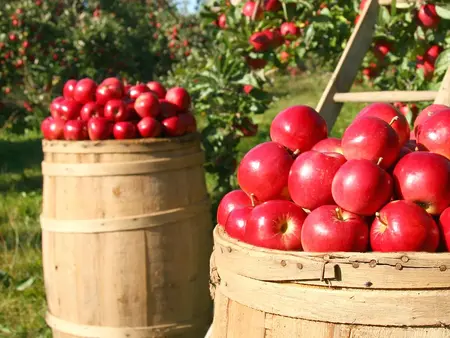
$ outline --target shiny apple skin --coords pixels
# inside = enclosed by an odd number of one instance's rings
[[[222,199],[219,204],[217,211],[217,221],[219,225],[225,226],[227,218],[230,212],[236,209],[245,207],[252,206],[251,198],[243,191],[238,189],[239,190],[234,190],[227,193]]]
[[[334,152],[339,153],[343,155],[343,153],[341,144],[341,140],[342,139],[338,138],[329,137],[322,140],[315,144],[311,149],[312,150],[318,151],[323,153],[328,152]]]
[[[417,138],[417,143],[423,146],[427,150],[441,155],[450,160],[450,109],[439,112],[428,118],[418,127]]]
[[[232,210],[229,214],[224,228],[227,234],[231,237],[243,241],[245,236],[246,226],[247,221],[254,207],[250,207],[245,207]]]
[[[450,107],[440,104],[433,104],[429,106],[428,106],[421,111],[418,115],[414,122],[414,132],[417,133],[418,126],[422,124],[429,117],[443,110],[448,110]]]
[[[442,212],[439,218],[439,224],[445,245],[446,250],[449,251],[450,249],[450,206],[449,206]]]

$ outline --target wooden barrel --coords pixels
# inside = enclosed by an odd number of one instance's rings
[[[206,189],[203,166],[204,158],[197,133],[174,139],[155,139],[91,141],[68,142],[64,141],[43,141],[44,160],[42,164],[43,182],[43,211],[41,217],[44,277],[48,309],[46,320],[56,338],[88,337],[105,338],[126,338],[172,337],[195,338],[203,336],[212,320],[212,302],[208,291],[209,273],[209,259],[212,247],[210,204]]]
[[[287,252],[258,248],[235,240],[226,235],[220,226],[214,230],[214,250],[211,260],[211,286],[215,296],[214,319],[212,333],[213,338],[374,338],[439,338],[450,337],[450,253],[341,253],[319,254],[300,252]]]

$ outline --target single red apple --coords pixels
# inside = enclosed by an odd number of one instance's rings
[[[197,126],[195,118],[191,113],[183,113],[178,116],[180,120],[185,126],[186,133],[191,133],[196,132],[197,128]]]
[[[67,140],[87,140],[89,137],[86,122],[82,120],[70,120],[65,123],[64,130],[64,138]]]
[[[151,92],[147,92],[140,95],[136,100],[134,106],[135,110],[139,116],[143,118],[148,116],[152,117],[156,117],[160,114],[161,110],[160,108],[160,104],[156,95]]]
[[[118,83],[113,80],[108,81],[110,82],[103,83],[99,86],[98,87],[96,91],[96,102],[101,105],[105,105],[108,101],[115,99],[121,99],[124,95],[124,88],[122,84],[120,82]],[[109,79],[113,79],[115,78],[111,78]]]
[[[63,114],[61,108],[61,103],[65,101],[64,97],[61,96],[54,99],[53,99],[50,105],[50,112],[52,117],[56,118],[60,117],[59,118],[63,117]]]
[[[280,200],[271,200],[254,207],[247,220],[244,238],[244,241],[250,244],[271,249],[284,250],[302,250],[301,236],[302,226],[307,216],[306,212],[300,207],[290,201]]]
[[[419,22],[423,27],[428,28],[435,28],[439,25],[440,19],[439,15],[437,14],[436,9],[434,4],[425,4],[420,7],[420,8],[418,12],[418,18]]]
[[[298,205],[309,210],[313,210],[323,205],[330,204],[334,204],[331,189],[332,183],[334,176],[338,170],[346,161],[345,157],[341,154],[335,153],[322,153],[315,151],[308,151],[299,155],[292,164],[289,175],[288,183],[289,193],[293,201]]]
[[[242,208],[247,207],[252,207],[252,202],[250,198],[244,191],[240,190],[234,190],[227,193],[221,200],[218,206],[217,213],[217,223],[220,225],[225,226],[228,217],[231,211]]]
[[[91,101],[95,101],[95,97],[97,86],[97,84],[92,79],[88,78],[83,78],[85,79],[82,79],[77,82],[73,92],[73,99],[77,102],[81,104],[83,104],[87,103]]]
[[[128,96],[133,100],[136,100],[141,94],[145,92],[149,92],[150,90],[147,85],[143,84],[138,84],[136,85],[131,87],[128,92]]]
[[[157,120],[151,117],[147,116],[147,117],[142,118],[137,125],[138,130],[140,134],[143,138],[156,137],[160,136],[162,132],[162,127],[161,123]]]
[[[450,161],[441,155],[422,151],[415,151],[403,157],[395,167],[393,172],[396,195],[401,199],[414,202],[423,208],[429,213],[433,215],[439,215],[450,203]]]
[[[227,234],[231,237],[243,241],[245,237],[245,233],[246,225],[248,219],[254,207],[242,207],[244,208],[233,209],[229,214],[226,222],[224,227]]]
[[[423,146],[427,150],[445,157],[450,160],[450,109],[441,111],[428,118],[418,127],[417,135],[417,143]]]
[[[63,118],[67,120],[72,120],[77,119],[80,115],[80,113],[82,105],[77,102],[74,100],[68,99],[64,99],[60,104],[60,111],[61,113]]]
[[[270,127],[270,136],[273,141],[281,144],[294,152],[304,152],[309,150],[318,142],[327,137],[327,128],[325,120],[311,107],[302,105],[292,106],[278,113],[273,120]]]
[[[259,7],[256,9],[257,5],[257,3],[253,1],[247,1],[244,5],[242,11],[242,12],[244,16],[252,18],[255,11],[256,10],[256,11],[255,20],[259,20],[262,19],[263,15],[263,11],[261,7]]]
[[[437,45],[433,45],[427,50],[424,56],[424,59],[434,65],[436,60],[441,52],[442,50],[442,48],[441,47]]]
[[[388,168],[395,162],[400,150],[399,138],[394,130],[389,124],[380,118],[369,116],[365,116],[356,119],[345,131],[342,138],[342,147],[344,155],[348,160],[355,159],[366,159],[379,164],[384,169]]]
[[[384,40],[380,40],[376,42],[375,41],[374,50],[373,49],[375,56],[379,61],[383,60],[390,51],[392,48],[392,46],[388,41]]]
[[[439,220],[439,225],[443,239],[445,243],[446,250],[449,251],[450,249],[450,207],[449,205],[441,214]]]
[[[164,99],[176,106],[177,106],[180,112],[185,112],[189,111],[191,100],[189,93],[183,88],[179,87],[175,87],[168,90]]]
[[[412,202],[401,200],[397,200],[391,202],[386,205],[377,213],[372,225],[370,233],[370,241],[372,250],[380,252],[398,252],[421,251],[435,252],[439,243],[439,237],[435,235],[437,230],[437,226],[432,217],[421,208]]]
[[[178,107],[172,103],[164,99],[160,99],[159,101],[160,105],[160,109],[161,111],[159,117],[161,119],[163,119],[171,117],[176,116],[178,111]]]
[[[440,104],[433,104],[429,106],[428,106],[420,112],[414,122],[414,132],[417,133],[418,129],[419,126],[427,119],[437,113],[441,111],[450,109],[448,106]]]
[[[156,94],[159,99],[164,99],[166,95],[166,89],[160,82],[152,81],[146,84],[149,89],[154,93]]]
[[[103,140],[111,138],[113,129],[113,122],[103,117],[93,117],[87,122],[88,126],[88,132],[90,140]]]
[[[363,217],[353,213],[343,210],[336,205],[323,205],[309,213],[303,224],[301,235],[301,239],[304,251],[309,252],[363,252],[367,251],[369,242],[369,228]]]
[[[73,96],[76,84],[77,84],[77,81],[73,79],[71,79],[66,82],[63,88],[63,95],[65,99],[73,99]]]
[[[171,137],[175,137],[184,135],[186,131],[186,126],[180,118],[179,116],[173,116],[175,117],[170,117],[163,120],[162,123],[163,128],[164,132],[165,135]]]
[[[98,103],[94,102],[88,102],[81,108],[80,115],[81,120],[88,122],[90,118],[95,117],[102,117],[103,115],[104,107],[100,106]]]
[[[356,119],[369,116],[376,117],[388,123],[394,130],[397,134],[399,139],[400,146],[402,146],[409,140],[409,136],[411,131],[407,120],[405,116],[398,111],[395,107],[387,103],[372,103],[361,110],[356,117]]]
[[[65,121],[62,119],[58,117],[47,117],[42,121],[41,126],[41,131],[43,135],[44,138],[48,140],[54,140],[63,139],[64,137],[64,131]]]
[[[265,32],[258,32],[254,33],[250,36],[249,41],[250,45],[252,45],[254,50],[257,52],[264,52],[270,49],[271,47],[272,42],[268,36]]]
[[[220,14],[217,20],[218,26],[223,29],[225,29],[227,27],[226,20],[226,16],[223,12],[222,14]]]
[[[393,192],[393,183],[392,179],[388,173],[373,162],[365,159],[349,160],[341,166],[335,175],[332,184],[332,196],[337,205],[346,210],[364,216],[371,216],[390,200]]]
[[[264,68],[267,64],[267,60],[260,58],[254,58],[246,57],[245,59],[248,65],[251,69],[256,70]]]
[[[294,160],[285,148],[281,144],[274,142],[265,142],[258,145],[245,154],[239,165],[237,175],[238,183],[242,190],[246,192],[249,196],[253,196],[259,202],[264,202],[273,199],[289,199],[288,182],[289,172]]]
[[[343,154],[343,153],[341,145],[341,139],[337,138],[330,137],[322,140],[317,143],[313,146],[311,150],[318,151],[324,153],[333,152]]]
[[[297,27],[295,23],[291,22],[284,22],[280,27],[280,32],[282,36],[289,37],[297,37],[300,33],[300,29]]]
[[[133,139],[137,137],[137,129],[135,124],[129,121],[119,121],[114,124],[113,131],[114,138],[119,140],[128,139]]]
[[[130,120],[131,116],[132,116],[131,112],[128,108],[128,106],[123,100],[117,99],[112,99],[114,100],[109,100],[105,105],[103,114],[105,118],[109,119],[109,120],[117,122],[126,121]]]
[[[100,85],[115,86],[117,86],[122,87],[123,85],[121,80],[117,78],[113,77],[110,77],[103,80]]]
[[[281,4],[279,0],[264,0],[264,10],[272,12],[276,12],[280,10],[281,8]]]

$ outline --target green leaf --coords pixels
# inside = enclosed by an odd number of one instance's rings
[[[26,280],[22,282],[18,285],[16,286],[16,290],[19,291],[23,291],[28,288],[34,283],[35,279],[34,277],[31,277]]]
[[[448,6],[435,6],[437,14],[442,18],[448,20],[450,20],[450,5],[446,5]]]
[[[450,66],[450,49],[446,49],[448,50],[443,51],[438,57],[435,64],[435,71],[436,75],[441,75],[447,71],[447,70]]]

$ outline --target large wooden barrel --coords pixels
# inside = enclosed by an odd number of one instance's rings
[[[215,296],[214,320],[212,331],[213,338],[409,338],[439,338],[450,337],[450,253],[341,253],[319,254],[300,252],[287,252],[257,248],[235,240],[226,235],[220,226],[214,230],[214,250],[211,260],[211,287]]]
[[[43,211],[41,217],[44,276],[48,307],[47,322],[52,329],[55,338],[90,337],[102,338],[199,337],[204,335],[212,318],[212,302],[208,291],[209,273],[209,258],[212,248],[212,229],[209,200],[207,194],[203,167],[204,157],[197,133],[174,139],[155,139],[91,141],[43,141],[44,160],[42,164],[43,182]]]

